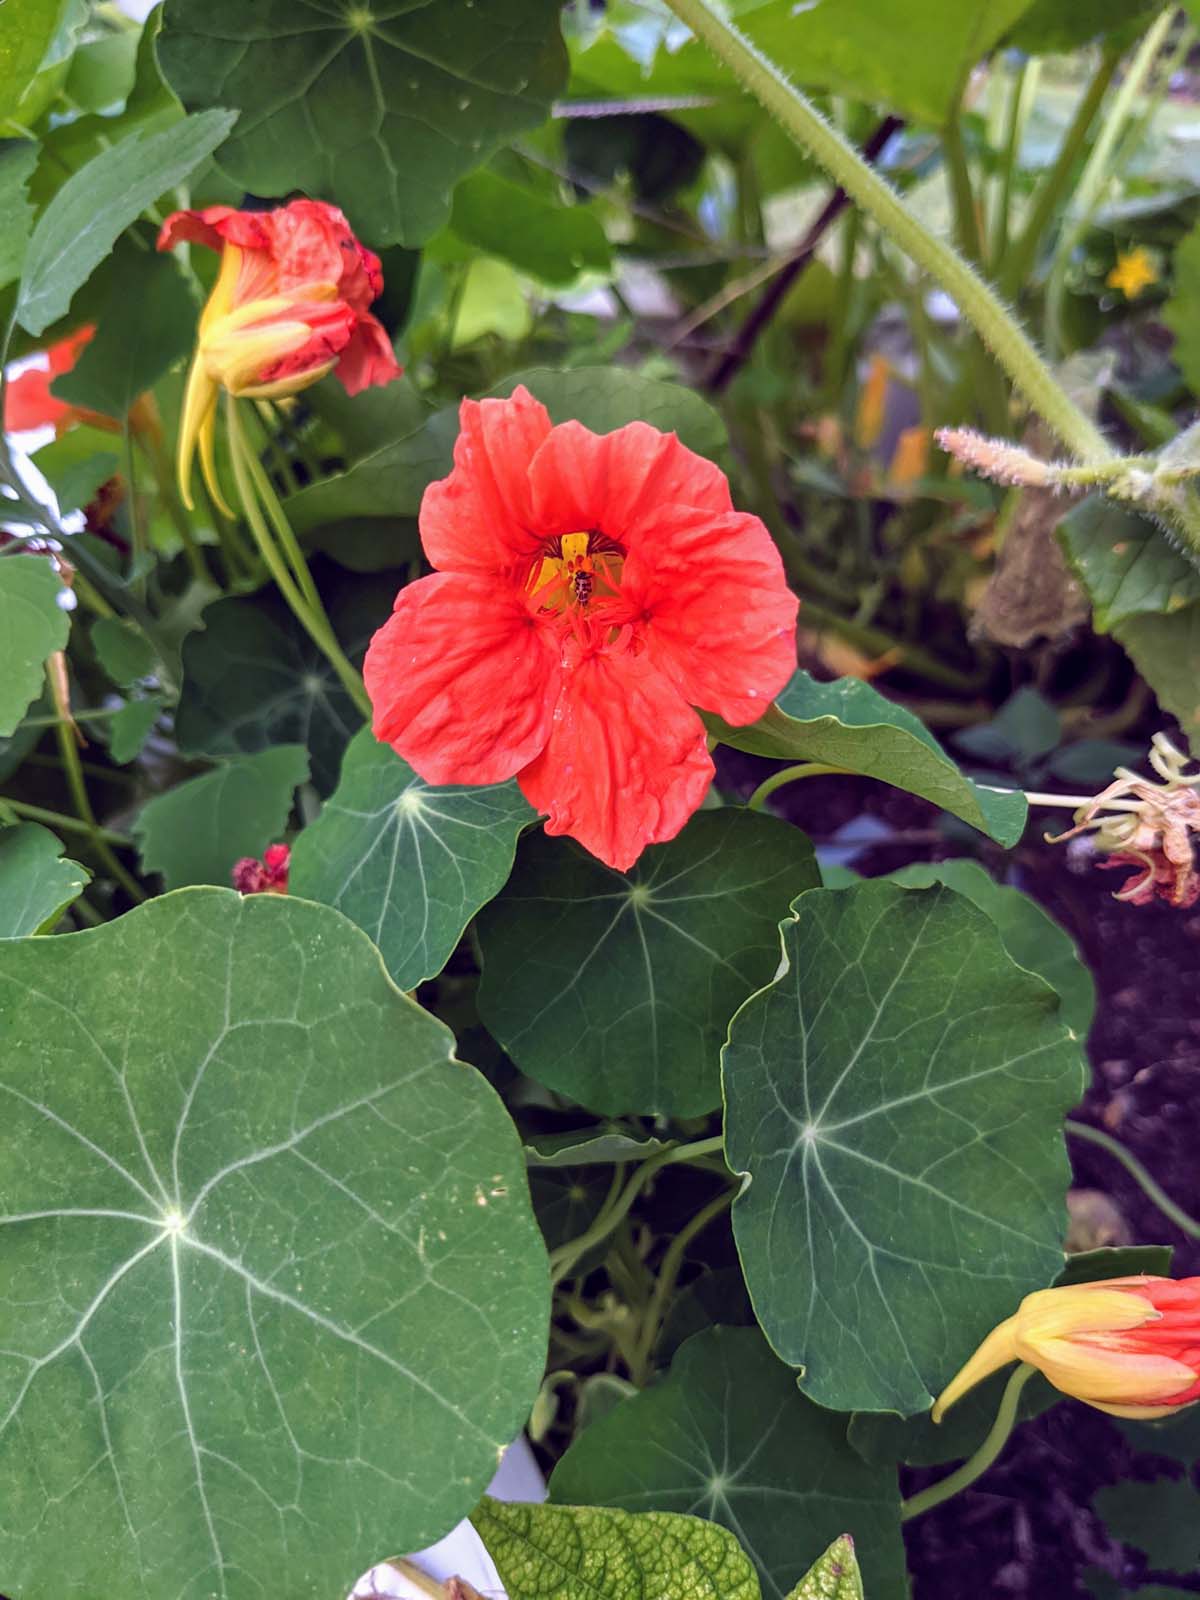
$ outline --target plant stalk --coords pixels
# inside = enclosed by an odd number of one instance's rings
[[[1022,1361],[1011,1375],[1003,1393],[994,1423],[985,1439],[975,1453],[954,1472],[901,1503],[900,1514],[902,1522],[908,1521],[936,1507],[960,1492],[978,1479],[997,1459],[1007,1442],[1015,1424],[1021,1391],[1037,1369]]]

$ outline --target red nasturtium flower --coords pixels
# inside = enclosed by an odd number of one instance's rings
[[[1027,1295],[1014,1315],[994,1329],[934,1404],[934,1422],[968,1390],[1007,1363],[1020,1359],[1036,1367],[1059,1391],[1116,1416],[1148,1419],[1168,1415],[1200,1399],[1200,1277],[1179,1279],[1139,1275],[1057,1287]]]
[[[81,351],[94,335],[95,326],[88,323],[45,350],[47,368],[32,367],[10,380],[5,391],[4,432],[15,432],[53,426],[60,435],[76,423],[84,422],[117,432],[120,426],[114,419],[85,410],[55,396],[51,391],[52,381],[73,369]]]
[[[177,212],[165,219],[157,245],[161,251],[188,240],[221,251],[220,273],[199,322],[197,348],[188,381],[179,439],[180,486],[189,507],[191,463],[198,442],[206,482],[218,503],[222,502],[213,470],[213,430],[219,389],[237,396],[276,398],[294,394],[333,370],[351,396],[371,385],[386,383],[401,375],[387,333],[368,308],[383,290],[379,258],[360,244],[339,208],[322,202],[300,199],[269,211],[251,212],[224,206]]]
[[[757,517],[734,511],[725,475],[670,435],[637,421],[601,437],[574,421],[552,427],[546,409],[520,386],[508,400],[463,401],[453,472],[426,491],[419,516],[423,547],[436,572],[401,590],[392,615],[371,642],[364,668],[375,732],[431,783],[491,784],[516,776],[529,803],[548,815],[547,833],[571,835],[603,861],[623,871],[648,844],[672,838],[701,803],[714,771],[697,705],[739,726],[757,720],[796,669],[796,601],[787,588],[777,548]]]
[[[290,846],[282,843],[267,847],[261,860],[249,857],[238,859],[232,870],[232,880],[234,888],[243,894],[260,893],[287,894],[290,863]]]

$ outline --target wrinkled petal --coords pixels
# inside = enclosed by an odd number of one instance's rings
[[[795,630],[798,602],[787,586],[780,554],[759,518],[734,511],[719,516],[678,506],[663,506],[654,521],[648,523],[623,568],[622,596],[643,629],[648,654],[690,703],[715,712],[735,726],[756,721],[794,674],[797,664]]]
[[[529,470],[534,454],[550,432],[549,413],[520,385],[509,399],[463,400],[460,412],[461,429],[454,449],[454,468],[448,477],[429,486],[423,498],[419,516],[422,544],[431,563],[440,570],[500,573],[530,559],[540,543],[534,522]]]
[[[519,775],[520,788],[532,805],[548,815],[546,833],[569,835],[611,867],[623,872],[636,860],[646,845],[672,839],[701,805],[714,771],[701,721],[669,682],[642,658],[597,652],[588,654],[568,669],[545,751]]]
[[[364,663],[364,679],[374,709],[373,728],[377,739],[391,744],[428,783],[487,784],[507,780],[538,755],[549,736],[560,671],[558,646],[552,634],[535,623],[519,595],[460,575],[438,573],[401,589],[393,614],[373,638]]]
[[[680,503],[721,515],[733,509],[726,477],[715,465],[686,448],[674,434],[665,434],[643,422],[634,422],[606,435],[598,435],[574,420],[555,427],[538,450],[530,469],[537,525],[550,534],[597,531],[621,544],[628,553],[639,545],[646,523],[655,519],[663,503]]]
[[[343,351],[336,369],[336,375],[348,394],[352,396],[371,386],[385,384],[400,376],[401,370],[386,331],[376,318],[368,314],[360,317],[350,341]]]

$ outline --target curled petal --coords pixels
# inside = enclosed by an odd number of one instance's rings
[[[787,586],[779,553],[764,524],[752,515],[732,512],[719,516],[678,506],[664,506],[644,530],[623,568],[622,595],[644,627],[647,653],[689,702],[715,712],[735,726],[756,721],[792,677],[797,665],[795,630],[798,602]]]
[[[460,412],[461,430],[455,445],[453,472],[426,490],[420,510],[420,532],[426,554],[434,566],[447,571],[500,573],[532,557],[540,542],[534,527],[529,471],[532,457],[550,432],[549,413],[520,385],[509,399],[463,400]]]
[[[436,573],[400,590],[393,614],[373,638],[364,663],[364,679],[374,709],[373,728],[377,738],[392,745],[428,783],[490,784],[511,778],[537,756],[549,738],[560,664],[555,637],[536,624],[517,593],[494,591],[477,580],[456,574]]]
[[[554,428],[539,449],[530,469],[537,525],[551,535],[580,531],[597,531],[618,542],[628,552],[638,547],[665,502],[698,507],[718,515],[732,510],[728,481],[715,465],[685,447],[673,433],[665,434],[643,422],[633,422],[609,434],[598,435],[573,420]]]
[[[347,393],[352,396],[371,386],[385,384],[400,376],[401,372],[392,345],[382,324],[370,314],[360,316],[352,337],[342,352],[335,373]]]
[[[628,654],[588,653],[569,666],[544,752],[518,776],[521,789],[531,804],[548,815],[546,833],[570,835],[608,865],[621,872],[633,864],[646,845],[673,838],[702,803],[714,771],[701,721],[669,682],[645,660]]]

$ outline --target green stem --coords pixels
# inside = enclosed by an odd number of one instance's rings
[[[738,1191],[730,1186],[710,1200],[677,1234],[664,1254],[650,1302],[644,1315],[630,1370],[634,1382],[640,1387],[645,1381],[648,1366],[664,1317],[667,1302],[674,1288],[688,1248],[692,1242],[711,1222],[731,1205]]]
[[[115,845],[128,847],[131,842],[127,836],[113,830],[98,826],[94,828],[84,820],[26,802],[0,795],[0,810],[8,810],[28,820],[45,824],[49,827],[66,832],[81,834]]]
[[[1020,234],[1003,256],[997,253],[996,265],[1004,264],[998,278],[1000,292],[1007,297],[1017,297],[1032,271],[1039,247],[1066,193],[1097,113],[1114,75],[1121,56],[1120,49],[1108,49],[1098,69],[1081,98],[1053,165],[1042,181]]]
[[[837,766],[818,762],[803,762],[785,768],[767,778],[754,790],[746,804],[748,810],[763,811],[768,798],[778,789],[795,781],[818,776],[843,773],[847,770]]]
[[[666,0],[672,11],[703,41],[798,144],[807,149],[910,258],[944,288],[987,345],[1022,394],[1073,453],[1084,459],[1105,459],[1115,453],[1093,422],[1074,404],[998,296],[949,245],[933,236],[912,216],[897,193],[874,171],[785,77],[736,27],[716,15],[706,0]]]
[[[1173,1201],[1136,1157],[1117,1141],[1107,1134],[1086,1124],[1067,1118],[1065,1128],[1069,1134],[1094,1144],[1115,1158],[1134,1179],[1146,1195],[1166,1217],[1190,1237],[1200,1239],[1200,1223]]]
[[[1072,254],[1086,230],[1110,180],[1115,176],[1113,158],[1114,149],[1133,113],[1135,105],[1174,20],[1175,8],[1173,4],[1166,7],[1146,34],[1115,96],[1074,193],[1069,213],[1056,247],[1047,284],[1044,329],[1047,340],[1055,349],[1061,345],[1062,306],[1067,271]]]
[[[942,131],[943,150],[954,206],[955,222],[959,248],[969,261],[979,264],[984,258],[984,240],[975,195],[973,190],[959,116],[956,111],[948,120]]]
[[[92,809],[73,728],[61,722],[54,728],[69,789],[78,814],[91,838],[94,850],[112,877],[134,901],[140,903],[147,899],[146,893],[115,855],[105,830],[100,827]]]
[[[991,259],[994,272],[1005,258],[1009,244],[1013,183],[1019,159],[1021,144],[1040,73],[1040,63],[1036,58],[1022,63],[1010,88],[1000,187],[991,229]]]
[[[197,581],[208,582],[210,575],[191,527],[190,521],[176,490],[172,465],[163,447],[161,435],[155,426],[137,431],[137,440],[151,465],[159,498],[166,509],[180,541],[189,570]]]
[[[853,302],[855,283],[855,266],[861,227],[861,213],[854,208],[845,212],[839,244],[841,254],[830,320],[831,333],[825,359],[823,382],[823,403],[825,409],[837,411],[845,376],[847,356],[850,344],[849,318]]]
[[[273,484],[257,453],[250,449],[246,455],[258,497],[265,509],[302,593],[315,612],[323,612],[324,608],[304,554]],[[270,446],[274,441],[259,416],[259,420],[265,440]]]
[[[275,545],[255,492],[255,480],[251,462],[252,454],[240,425],[236,400],[227,394],[226,414],[235,481],[245,517],[267,568],[293,613],[333,668],[344,687],[364,716],[370,718],[371,706],[360,675],[342,651],[323,608],[314,610],[302,593]]]
[[[976,1452],[954,1472],[901,1503],[900,1514],[902,1522],[910,1520],[945,1502],[977,1480],[998,1458],[1009,1438],[1015,1423],[1021,1391],[1037,1369],[1026,1363],[1021,1363],[1014,1370],[1004,1390],[992,1428]]]

